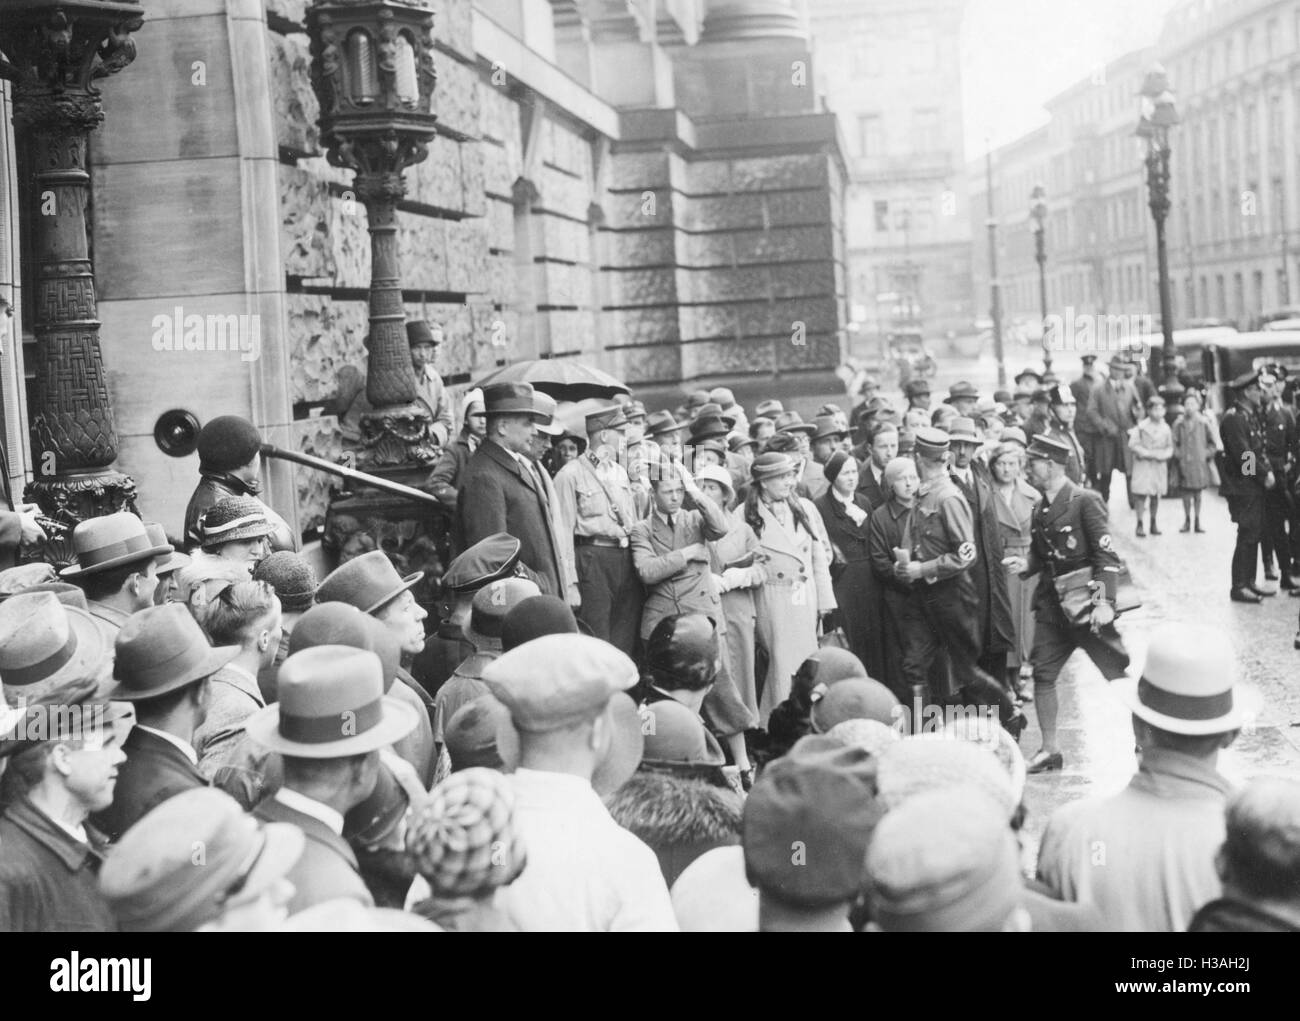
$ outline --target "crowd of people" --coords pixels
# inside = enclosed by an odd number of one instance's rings
[[[201,475],[177,539],[128,512],[85,520],[72,532],[75,562],[60,570],[30,562],[0,572],[0,930],[837,931],[1297,930],[1300,926],[1300,783],[1264,778],[1234,792],[1214,767],[1245,720],[1227,637],[1170,624],[1154,634],[1137,677],[1114,621],[1134,603],[1108,524],[1110,472],[1124,471],[1139,536],[1171,485],[1186,493],[1187,527],[1200,529],[1199,491],[1233,470],[1195,396],[1183,395],[1175,422],[1164,421],[1171,394],[1143,393],[1123,359],[1069,384],[1026,370],[1013,393],[987,396],[958,381],[932,409],[928,383],[910,383],[901,409],[867,387],[848,408],[825,403],[810,422],[772,398],[746,412],[726,387],[692,393],[681,407],[651,412],[631,395],[565,406],[526,383],[496,383],[465,395],[456,416],[431,364],[429,329],[410,333],[416,363],[443,452],[425,484],[452,524],[438,607],[424,607],[384,551],[363,552],[319,578],[287,523],[259,498],[262,438],[248,421],[222,415],[198,436]],[[1036,862],[1021,847],[1026,776],[1063,769],[1055,684],[1074,650],[1084,650],[1131,712],[1140,770],[1122,794],[1073,802],[1048,819]],[[33,541],[40,525],[24,510],[0,518],[0,549]],[[1262,380],[1237,381],[1243,404],[1221,424],[1226,453]],[[1027,760],[1017,743],[1033,707],[1042,744]],[[1240,525],[1252,496],[1230,496]]]

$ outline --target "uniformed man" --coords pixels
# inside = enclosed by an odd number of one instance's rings
[[[1130,660],[1114,624],[1120,564],[1109,529],[1106,506],[1099,493],[1075,485],[1065,474],[1071,450],[1061,441],[1041,434],[1032,440],[1026,453],[1028,480],[1045,497],[1034,514],[1029,557],[1010,556],[1003,563],[1026,578],[1042,573],[1034,595],[1035,634],[1031,655],[1036,710],[1042,734],[1042,748],[1028,761],[1029,773],[1063,769],[1063,757],[1057,739],[1058,700],[1054,684],[1074,649],[1082,649],[1109,681],[1122,676]],[[1086,568],[1091,570],[1091,591],[1092,608],[1080,619],[1067,619],[1054,581]]]
[[[417,383],[416,397],[427,406],[432,420],[430,430],[440,448],[445,448],[450,440],[454,426],[450,395],[446,391],[444,383],[433,363],[444,336],[441,326],[418,320],[413,320],[406,323],[408,342]]]
[[[641,617],[642,594],[632,557],[628,535],[636,519],[632,486],[627,472],[619,461],[624,442],[625,414],[619,406],[594,410],[586,416],[588,447],[587,452],[564,466],[554,478],[561,519],[558,528],[563,557],[573,563],[581,598],[576,614],[595,636],[609,642],[627,654],[633,655]]]
[[[893,568],[897,580],[911,586],[918,599],[904,604],[899,627],[902,650],[902,669],[906,685],[915,693],[924,692],[923,702],[965,702],[967,691],[979,686],[976,663],[981,651],[977,591],[971,572],[977,558],[971,509],[948,473],[950,436],[940,430],[924,427],[917,429],[915,447],[920,485],[910,527],[910,547]],[[946,653],[947,669],[935,665],[941,653]]]
[[[1080,377],[1069,384],[1073,396],[1079,413],[1086,409],[1092,390],[1099,382],[1095,365],[1097,356],[1093,354],[1083,354],[1080,359],[1082,364],[1082,372]],[[1091,474],[1093,470],[1094,452],[1093,448],[1096,441],[1096,434],[1086,415],[1076,414],[1075,430],[1082,449],[1085,479],[1091,486]]]
[[[1286,483],[1294,467],[1297,427],[1294,413],[1281,401],[1281,379],[1274,373],[1275,366],[1269,366],[1259,375],[1262,394],[1261,420],[1268,462],[1278,483],[1265,494],[1265,520],[1262,540],[1265,580],[1280,580],[1280,589],[1295,590],[1299,582],[1292,576],[1299,565],[1293,564],[1291,556],[1291,538],[1288,534],[1288,523],[1292,514],[1294,499]]]
[[[1259,412],[1263,394],[1257,369],[1236,378],[1231,385],[1237,402],[1223,416],[1219,425],[1223,454],[1221,492],[1227,499],[1232,520],[1239,526],[1232,562],[1230,598],[1236,602],[1259,603],[1264,595],[1273,595],[1255,586],[1256,561],[1264,524],[1265,494],[1278,483],[1269,462]]]
[[[1087,460],[1084,445],[1075,430],[1078,408],[1077,402],[1072,388],[1064,384],[1056,384],[1048,393],[1050,410],[1046,431],[1046,435],[1065,444],[1070,449],[1070,456],[1066,466],[1066,475],[1075,485],[1084,485],[1087,475]]]

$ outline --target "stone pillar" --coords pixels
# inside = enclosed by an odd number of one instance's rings
[[[89,517],[135,508],[135,482],[113,467],[118,451],[118,434],[105,378],[93,270],[85,227],[89,182],[85,159],[89,135],[105,119],[97,81],[122,69],[136,57],[132,34],[144,24],[137,4],[82,1],[6,10],[0,31],[0,75],[13,81],[15,128],[27,147],[27,164],[33,168],[32,206],[25,225],[32,231],[31,250],[37,263],[33,313],[37,342],[35,405],[32,424],[36,478],[26,493],[48,517],[70,526]],[[47,557],[62,564],[71,560],[70,547],[53,536]]]
[[[807,27],[790,0],[707,0],[704,20],[699,42],[703,43],[772,38],[789,38],[808,39]]]

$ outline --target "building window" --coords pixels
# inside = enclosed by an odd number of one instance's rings
[[[943,148],[940,130],[940,114],[938,109],[930,108],[913,110],[913,150],[919,152],[930,153],[938,151]]]
[[[1245,321],[1246,303],[1243,273],[1238,272],[1233,275],[1234,291],[1234,303],[1235,313],[1238,323],[1242,325]]]
[[[1216,274],[1216,310],[1218,318],[1226,318],[1228,313],[1226,297],[1225,278],[1223,274]]]
[[[858,116],[859,142],[859,153],[861,157],[872,158],[884,155],[883,128],[881,115],[872,113]]]
[[[1211,311],[1209,305],[1209,293],[1208,278],[1203,274],[1200,279],[1200,307],[1204,316],[1211,317]]]
[[[1263,283],[1264,274],[1260,269],[1253,272],[1253,296],[1254,300],[1253,311],[1256,315],[1263,311],[1264,304]]]
[[[874,205],[874,212],[875,228],[877,232],[885,232],[889,230],[888,216],[889,208],[889,204],[887,200],[875,200]]]

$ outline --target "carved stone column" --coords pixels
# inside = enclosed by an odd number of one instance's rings
[[[131,34],[144,24],[138,2],[22,0],[7,4],[0,22],[0,74],[14,82],[15,126],[34,176],[29,213],[23,225],[31,232],[31,250],[37,263],[32,307],[37,350],[32,430],[36,480],[28,487],[27,498],[39,504],[47,516],[71,527],[84,518],[135,508],[135,482],[113,467],[119,443],[102,360],[93,272],[85,226],[89,179],[86,169],[87,136],[105,119],[97,82],[128,65],[136,54]],[[45,553],[57,563],[70,559],[70,551],[56,539]]]

